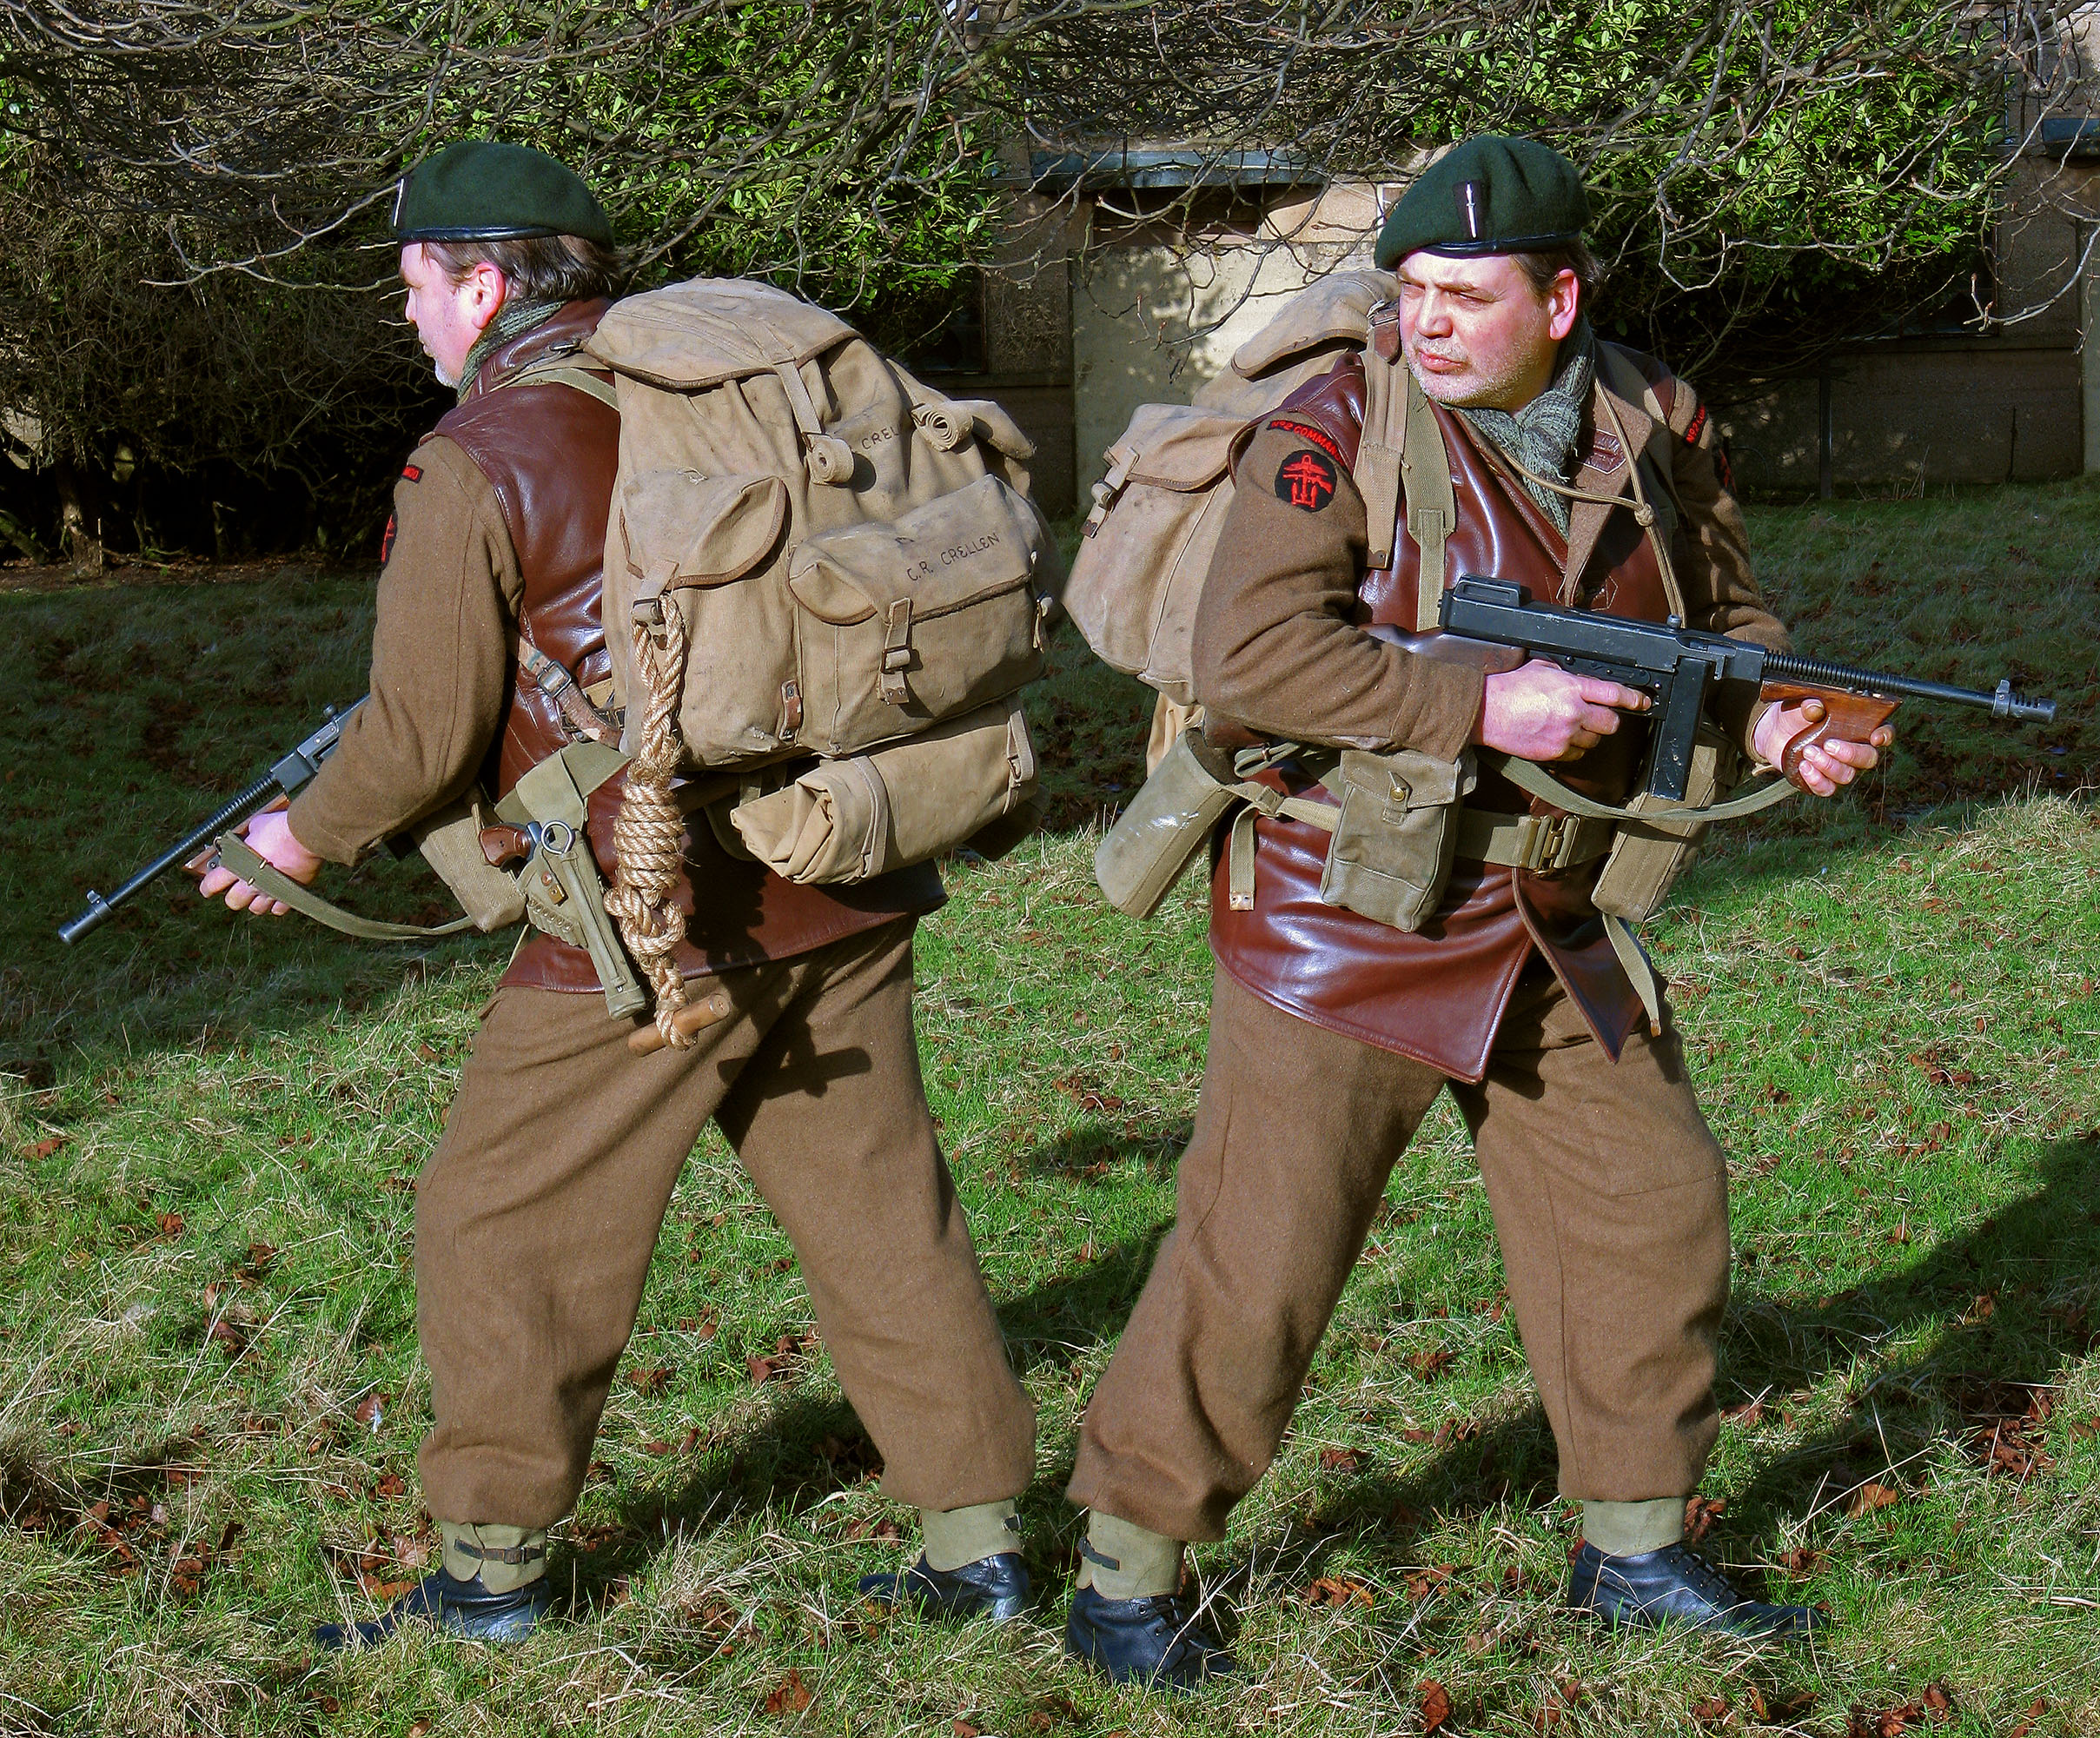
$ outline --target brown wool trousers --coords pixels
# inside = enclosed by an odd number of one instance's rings
[[[1694,1490],[1719,1430],[1710,1385],[1730,1263],[1724,1157],[1698,1109],[1674,1033],[1631,1038],[1614,1065],[1551,978],[1519,988],[1480,1086],[1451,1082],[1423,1065],[1330,1032],[1267,1005],[1221,971],[1215,978],[1206,1071],[1191,1143],[1179,1166],[1176,1223],[1085,1415],[1070,1497],[1176,1539],[1219,1540],[1230,1510],[1272,1461],[1388,1178],[1438,1091],[1448,1085],[1474,1136],[1524,1348],[1559,1448],[1560,1490],[1569,1497],[1636,1502]]]
[[[795,1248],[819,1330],[845,1391],[885,1462],[884,1492],[911,1505],[943,1509],[1018,1496],[1033,1475],[1034,1411],[1014,1376],[924,1097],[912,1017],[911,920],[903,919],[797,958],[724,974],[736,1011],[688,1050],[636,1058],[600,998],[510,987],[487,1011],[440,1141],[418,1184],[416,1266],[419,1337],[433,1377],[435,1423],[419,1455],[425,1503],[437,1518],[544,1528],[568,1513],[580,1490],[611,1378],[634,1324],[646,1272],[674,1184],[706,1121],[714,1117]]]

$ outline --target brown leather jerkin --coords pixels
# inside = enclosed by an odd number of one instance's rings
[[[460,446],[487,478],[499,501],[523,581],[519,631],[586,688],[610,674],[600,613],[603,550],[617,464],[619,415],[588,394],[555,381],[505,385],[531,366],[575,348],[593,331],[609,304],[599,300],[569,303],[550,320],[501,346],[485,360],[466,398],[434,429]],[[685,873],[672,895],[690,916],[679,963],[688,978],[798,955],[943,902],[937,872],[926,864],[848,888],[797,887],[753,863],[731,857],[703,821],[687,830]],[[496,797],[506,795],[527,770],[573,740],[553,700],[514,673],[504,727],[482,772]],[[536,932],[528,935],[502,978],[503,985],[589,993],[600,987],[586,952]],[[616,860],[611,833],[625,780],[617,775],[588,798],[590,843],[606,886],[612,885]]]
[[[1220,965],[1255,994],[1322,1027],[1424,1062],[1456,1078],[1481,1080],[1505,1008],[1534,950],[1549,963],[1599,1042],[1614,1058],[1645,1013],[1588,899],[1598,863],[1553,875],[1461,859],[1437,913],[1408,933],[1319,899],[1328,833],[1307,823],[1264,817],[1257,824],[1259,867],[1253,911],[1230,910],[1222,835],[1214,860],[1210,942]],[[1569,543],[1460,415],[1431,404],[1450,463],[1458,514],[1447,544],[1447,574],[1481,573],[1527,586],[1534,594],[1633,619],[1664,620],[1673,611],[1653,546],[1630,511],[1575,504]],[[1364,362],[1354,353],[1285,401],[1291,414],[1321,427],[1353,465],[1361,432]],[[1631,715],[1593,752],[1553,770],[1575,790],[1602,801],[1624,801],[1645,755],[1649,726]],[[1359,587],[1358,622],[1413,630],[1420,551],[1406,529],[1403,501],[1391,567],[1365,574]],[[1628,459],[1609,431],[1593,435],[1575,486],[1606,494],[1629,486]],[[1485,771],[1469,806],[1513,813],[1555,813]],[[1323,788],[1283,767],[1258,776],[1289,793],[1328,801]],[[1653,422],[1620,405],[1629,438],[1639,446]],[[1571,552],[1581,557],[1580,573],[1567,572]]]

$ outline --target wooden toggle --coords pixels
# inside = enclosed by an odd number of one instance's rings
[[[689,1037],[730,1017],[734,1009],[727,991],[718,988],[706,1000],[690,1005],[678,1012],[672,1023],[680,1034]],[[636,1029],[628,1038],[629,1049],[637,1055],[649,1055],[666,1046],[665,1038],[654,1023]]]

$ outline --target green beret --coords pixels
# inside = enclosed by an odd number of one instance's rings
[[[467,241],[575,235],[609,248],[613,243],[611,220],[585,182],[561,163],[530,148],[471,139],[456,143],[424,159],[401,183],[392,222],[399,242]]]
[[[1546,250],[1577,242],[1589,216],[1589,202],[1576,167],[1558,151],[1534,140],[1483,135],[1461,142],[1428,168],[1392,209],[1381,231],[1374,256],[1379,268],[1391,270],[1412,253],[1424,249],[1447,255],[1471,256]]]

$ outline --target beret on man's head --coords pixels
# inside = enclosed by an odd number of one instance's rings
[[[1527,138],[1482,136],[1463,141],[1428,167],[1394,207],[1381,231],[1374,256],[1379,269],[1392,269],[1411,254],[1421,250],[1463,257],[1552,249],[1578,241],[1589,216],[1589,202],[1576,166],[1553,148]]]
[[[401,183],[392,223],[399,242],[475,241],[574,235],[606,247],[613,245],[611,220],[586,184],[574,172],[553,158],[526,147],[473,140],[455,143],[424,159]]]

